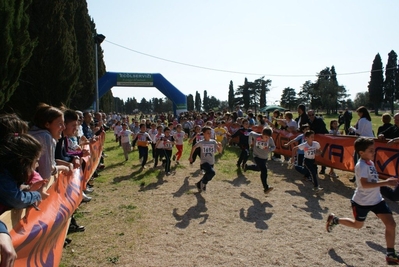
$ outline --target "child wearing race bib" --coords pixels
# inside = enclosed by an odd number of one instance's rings
[[[155,161],[156,151],[156,146],[155,148],[156,141],[155,139],[158,133],[158,131],[155,123],[151,123],[151,127],[148,131],[149,134],[152,140],[151,144],[152,150],[152,156]]]
[[[121,140],[121,143],[125,158],[125,161],[129,160],[128,159],[128,154],[130,153],[131,149],[130,137],[134,135],[131,131],[127,129],[127,125],[126,123],[122,123],[122,129],[118,134],[118,138],[122,139]]]
[[[222,151],[222,147],[220,143],[213,139],[211,139],[211,128],[205,125],[202,129],[204,139],[196,143],[192,148],[189,160],[191,164],[193,161],[193,153],[198,147],[201,151],[201,169],[205,171],[204,175],[200,181],[195,184],[198,189],[199,193],[206,190],[206,186],[208,183],[215,175],[214,165],[215,161],[215,154],[217,150],[220,154]]]
[[[162,144],[162,148],[165,158],[163,161],[163,163],[165,167],[165,171],[166,175],[171,175],[170,170],[172,153],[172,149],[175,143],[175,141],[174,137],[170,134],[171,132],[170,128],[166,127],[165,126],[164,133],[157,142],[157,144],[163,143]]]
[[[335,226],[339,224],[358,229],[362,228],[369,212],[371,211],[385,224],[386,257],[386,263],[389,265],[399,265],[399,256],[395,251],[396,224],[391,211],[380,192],[380,187],[385,186],[396,186],[398,183],[398,178],[391,177],[384,180],[379,180],[378,173],[374,165],[373,161],[375,154],[374,140],[372,138],[360,137],[354,143],[356,153],[358,153],[360,157],[355,167],[355,177],[357,187],[351,200],[351,204],[354,218],[340,218],[331,213],[328,217],[326,224],[326,231],[331,232]]]
[[[178,164],[183,152],[183,145],[184,139],[186,135],[184,131],[182,131],[182,126],[181,124],[177,124],[176,128],[176,132],[173,134],[174,140],[175,138],[175,143],[177,150],[176,154],[173,155],[173,161],[176,160],[176,164]]]
[[[274,151],[276,147],[274,141],[272,137],[272,129],[265,127],[262,132],[262,135],[255,132],[250,132],[249,139],[249,146],[253,148],[253,152],[254,160],[256,164],[250,165],[244,164],[244,171],[248,170],[259,171],[261,172],[260,176],[264,191],[265,195],[274,189],[268,185],[267,180],[268,175],[267,170],[267,165],[266,165],[270,152]]]
[[[292,153],[291,163],[294,164],[295,158],[296,153],[298,149],[304,151],[304,166],[308,171],[312,180],[314,186],[313,191],[317,194],[322,193],[323,188],[319,187],[318,181],[317,170],[317,166],[315,162],[315,156],[321,154],[320,145],[317,141],[314,141],[314,131],[309,130],[305,132],[305,137],[306,141],[298,145],[293,148]]]
[[[138,133],[133,141],[133,150],[137,141],[137,143],[138,148],[139,152],[139,159],[141,162],[141,167],[142,169],[146,168],[145,164],[146,164],[148,157],[148,144],[152,142],[152,140],[150,136],[146,131],[146,126],[144,123],[140,124],[140,132]]]

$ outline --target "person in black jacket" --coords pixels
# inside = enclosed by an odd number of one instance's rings
[[[238,168],[243,167],[244,167],[249,157],[249,142],[248,144],[249,138],[249,133],[253,131],[252,130],[249,126],[249,122],[247,119],[243,119],[245,120],[242,120],[242,127],[235,132],[231,137],[232,138],[239,137],[239,146],[241,150],[241,152],[238,160],[236,164]]]
[[[298,109],[297,109],[299,117],[294,120],[298,123],[298,128],[297,126],[298,132],[301,129],[304,124],[310,124],[309,122],[309,118],[306,112],[306,108],[305,105],[302,104],[298,105]]]

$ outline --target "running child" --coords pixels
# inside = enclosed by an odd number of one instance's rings
[[[295,166],[296,171],[297,171],[304,176],[303,179],[305,180],[309,180],[311,181],[309,174],[303,163],[304,161],[304,150],[297,150],[296,159],[294,166]],[[308,131],[310,129],[308,124],[307,123],[302,125],[300,129],[302,133],[293,139],[288,142],[289,143],[284,144],[285,147],[289,147],[291,144],[295,142],[295,143],[300,144],[306,142],[304,132]]]
[[[224,124],[225,124],[224,121],[216,122],[216,126],[214,130],[215,134],[215,140],[218,142],[222,143],[222,147],[224,148],[226,144],[228,131],[225,129]]]
[[[198,147],[201,151],[201,169],[205,171],[204,175],[200,181],[196,183],[196,188],[197,186],[199,192],[206,191],[206,186],[208,183],[215,175],[214,165],[215,161],[215,154],[217,150],[220,154],[222,151],[222,147],[221,143],[220,143],[215,140],[210,138],[211,136],[211,128],[205,125],[202,129],[204,139],[196,143],[192,148],[190,154],[190,159],[189,157],[190,165],[193,161],[193,156],[194,152]]]
[[[192,136],[188,142],[193,145],[191,146],[193,147],[200,141],[204,139],[203,131],[202,133],[201,130],[201,126],[197,125],[195,126],[194,127],[194,132]],[[196,160],[197,156],[201,156],[201,151],[198,147],[197,149],[195,149],[192,157],[192,161],[190,161],[191,166]]]
[[[128,129],[127,130],[127,125],[126,123],[122,123],[122,129],[119,133],[118,136],[121,140],[121,143],[125,158],[125,161],[128,161],[128,156],[131,151],[131,146],[130,137],[135,135],[133,133],[133,132]]]
[[[156,168],[158,164],[158,160],[160,160],[162,161],[164,155],[163,148],[163,143],[157,141],[160,140],[161,136],[163,136],[163,126],[159,125],[158,127],[157,125],[157,133],[152,143],[154,143],[155,147],[155,151],[154,164],[153,168]]]
[[[146,168],[145,164],[146,164],[148,157],[148,144],[152,142],[150,135],[146,132],[146,126],[144,123],[140,124],[140,131],[136,136],[134,140],[133,141],[133,151],[136,143],[137,142],[139,153],[139,159],[141,163],[141,168],[144,169]]]
[[[355,167],[355,174],[357,187],[351,200],[351,203],[354,219],[348,218],[339,218],[332,213],[328,216],[326,226],[327,231],[331,232],[336,225],[340,224],[357,229],[362,228],[368,214],[371,210],[377,217],[381,219],[385,226],[385,237],[387,249],[386,256],[386,262],[389,264],[399,264],[399,257],[395,251],[396,224],[391,211],[380,192],[380,187],[385,186],[396,186],[398,183],[398,179],[393,177],[380,181],[378,177],[378,173],[372,160],[374,159],[375,151],[374,142],[372,138],[360,137],[354,142],[355,151],[359,154],[360,158]]]
[[[318,179],[317,170],[317,166],[315,162],[315,156],[321,154],[320,145],[317,141],[314,141],[314,131],[309,130],[305,132],[305,136],[306,142],[302,143],[298,145],[293,148],[292,153],[291,163],[294,164],[295,158],[296,153],[298,149],[304,151],[304,165],[309,173],[312,180],[314,186],[313,189],[314,193],[319,194],[324,190],[319,186]]]
[[[249,148],[248,141],[249,133],[253,131],[249,127],[249,123],[247,119],[243,119],[242,122],[242,127],[233,134],[232,134],[231,138],[237,137],[238,135],[239,139],[239,146],[241,150],[241,152],[238,160],[236,165],[238,168],[243,167],[244,167],[249,157]]]
[[[249,137],[249,146],[253,148],[253,152],[254,160],[256,164],[249,165],[245,164],[243,168],[245,172],[247,170],[260,171],[260,176],[262,184],[264,189],[264,193],[266,194],[273,190],[273,187],[269,186],[267,182],[268,173],[267,166],[267,160],[269,156],[270,152],[274,151],[276,147],[274,141],[272,137],[272,129],[266,126],[262,131],[262,135],[255,132],[250,132]]]
[[[156,145],[156,140],[155,140],[158,133],[157,127],[155,123],[151,123],[151,127],[148,131],[149,134],[152,140],[151,144],[152,152],[152,156],[155,161],[156,150],[155,143]],[[161,128],[162,130],[162,127]]]
[[[170,175],[172,173],[170,172],[171,164],[172,150],[175,143],[175,139],[174,138],[171,134],[171,130],[167,127],[165,127],[164,132],[164,133],[157,142],[157,144],[162,144],[162,152],[165,157],[163,161],[163,165],[165,166],[165,171],[166,175]]]
[[[176,127],[176,131],[173,136],[175,140],[175,145],[177,149],[176,155],[175,153],[173,156],[173,161],[177,160],[176,161],[176,164],[178,164],[183,152],[183,145],[184,139],[186,135],[184,131],[182,131],[182,126],[181,124],[177,124]]]

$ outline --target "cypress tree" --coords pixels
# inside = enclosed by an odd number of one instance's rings
[[[38,103],[43,102],[56,106],[63,104],[69,105],[72,96],[77,87],[80,68],[77,53],[77,45],[76,36],[74,28],[74,16],[77,6],[75,1],[66,1],[58,0],[48,1],[34,0],[27,11],[30,17],[29,31],[31,38],[37,38],[38,43],[33,52],[31,59],[21,75],[21,81],[19,86],[7,105],[15,109],[20,111],[22,117],[29,118]],[[21,101],[21,99],[27,99],[30,101]]]
[[[28,30],[29,24],[29,18],[25,10],[31,5],[32,0],[2,0],[0,8],[0,59],[0,110],[3,108],[13,94],[19,84],[19,80],[22,70],[28,63],[37,40],[31,38]]]
[[[388,55],[388,60],[385,71],[384,93],[385,99],[390,105],[392,114],[394,113],[394,102],[396,99],[396,97],[398,89],[397,88],[399,85],[396,84],[396,79],[398,70],[397,61],[397,55],[396,53],[393,49]]]
[[[231,80],[229,85],[228,100],[228,106],[231,111],[233,111],[234,107],[234,90],[233,83]]]
[[[369,101],[374,109],[376,115],[378,115],[378,110],[383,100],[383,88],[384,82],[383,71],[383,67],[381,57],[379,53],[375,56],[372,66],[368,88],[369,96]]]

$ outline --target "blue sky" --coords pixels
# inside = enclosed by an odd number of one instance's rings
[[[327,67],[334,65],[338,74],[338,82],[345,87],[353,100],[357,92],[365,92],[370,78],[371,65],[376,54],[380,53],[385,68],[390,50],[399,53],[398,15],[399,1],[393,0],[313,1],[307,0],[297,1],[291,0],[283,1],[255,0],[240,1],[230,0],[204,0],[200,1],[170,0],[139,1],[135,0],[87,0],[89,13],[96,23],[97,31],[107,37],[102,44],[107,71],[118,72],[160,73],[184,94],[194,94],[197,90],[203,97],[203,91],[207,90],[209,96],[214,96],[221,100],[227,100],[229,82],[233,81],[234,89],[243,84],[245,77],[252,81],[261,77],[272,80],[271,90],[267,95],[267,104],[274,104],[281,99],[282,90],[287,87],[292,87],[298,93],[302,84],[307,80],[316,81],[316,73]],[[155,88],[131,88],[113,87],[113,95],[125,99],[135,97],[139,101],[144,97],[148,100],[153,97],[165,97]],[[140,53],[186,64],[221,70],[215,71],[177,64],[147,56]],[[358,74],[348,73],[365,72]]]

